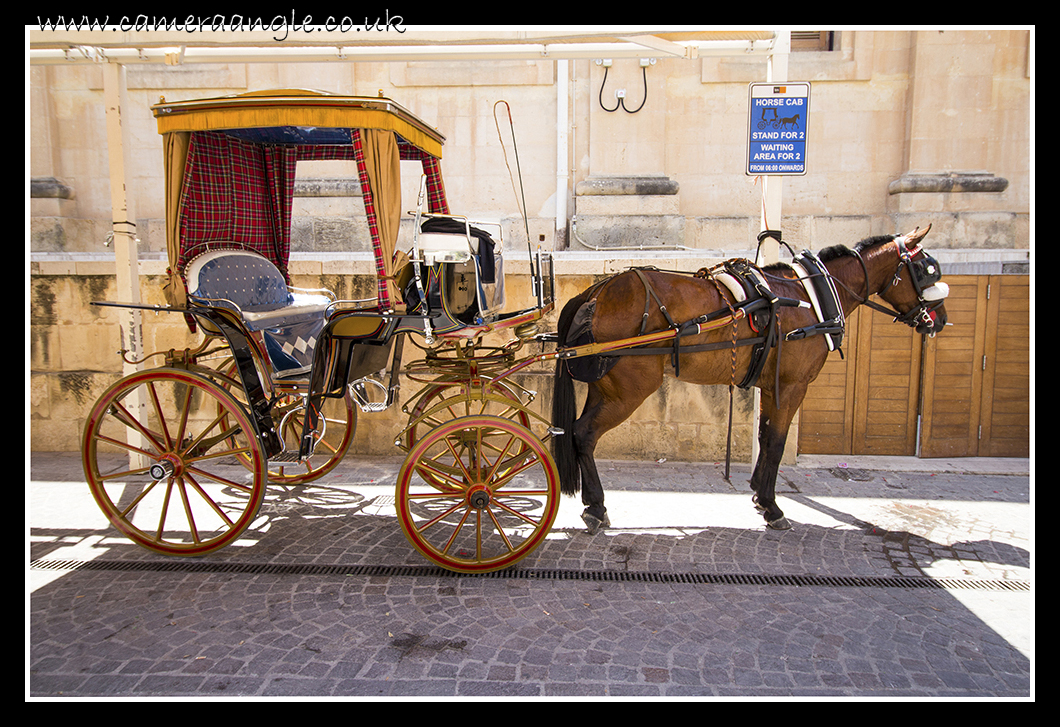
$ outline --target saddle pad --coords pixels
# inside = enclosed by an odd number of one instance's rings
[[[743,284],[735,275],[724,271],[718,271],[710,274],[716,279],[732,293],[737,304],[744,302],[748,297]],[[754,279],[748,282],[762,285],[766,289],[771,290],[768,282],[752,269],[748,269],[747,275]]]

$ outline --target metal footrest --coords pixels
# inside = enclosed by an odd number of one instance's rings
[[[388,388],[383,382],[371,377],[365,377],[350,384],[349,388],[362,412],[368,413],[384,411],[392,404],[394,396],[394,387]],[[377,396],[382,395],[383,401],[373,400],[367,389],[366,384],[370,384],[375,387]]]
[[[299,451],[283,451],[269,458],[268,463],[295,463],[300,461]]]

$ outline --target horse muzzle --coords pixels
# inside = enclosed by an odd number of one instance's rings
[[[947,323],[947,316],[943,308],[943,303],[949,292],[948,284],[942,282],[938,282],[920,291],[920,307],[910,310],[907,314],[895,319],[909,325],[915,329],[917,333],[934,337]]]

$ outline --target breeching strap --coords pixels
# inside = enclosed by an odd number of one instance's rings
[[[715,276],[707,276],[717,289],[720,298],[728,308],[732,319],[731,360],[731,374],[729,388],[729,404],[725,466],[724,473],[724,480],[731,483],[730,476],[732,430],[734,403],[734,394],[736,370],[737,330],[738,321],[736,313]]]

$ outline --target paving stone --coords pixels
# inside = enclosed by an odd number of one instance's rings
[[[29,697],[454,697],[563,698],[731,696],[1031,698],[1029,645],[1030,591],[991,591],[991,611],[972,603],[978,591],[932,588],[499,578],[221,572],[223,565],[242,564],[421,565],[390,514],[320,512],[324,493],[335,502],[371,500],[362,483],[383,477],[385,462],[343,462],[321,487],[305,487],[305,508],[289,507],[282,518],[265,518],[243,542],[194,562],[218,568],[189,572],[158,568],[174,562],[138,548],[100,527],[76,457],[34,457],[31,482],[31,557],[51,560],[99,558],[143,570],[32,570],[29,612]],[[824,469],[787,468],[783,505],[796,526],[791,532],[767,531],[749,505],[745,469],[734,472],[734,484],[721,487],[715,466],[625,464],[609,472],[613,528],[588,537],[579,524],[580,503],[565,499],[552,537],[520,566],[528,568],[724,575],[956,578],[1026,584],[1030,578],[1030,510],[1027,476],[877,471],[847,479]],[[49,527],[52,509],[61,503],[66,527]],[[78,507],[85,507],[83,529],[71,525]]]

